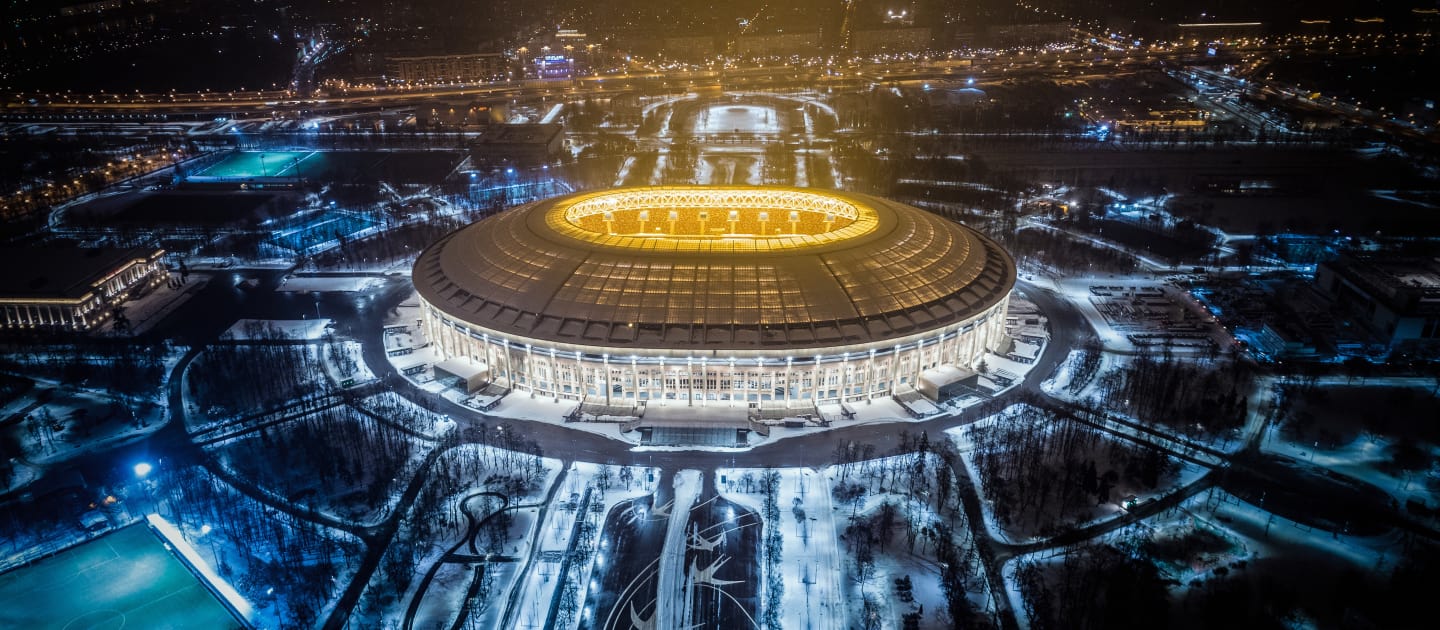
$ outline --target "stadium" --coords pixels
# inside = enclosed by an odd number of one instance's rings
[[[511,390],[594,404],[728,406],[795,408],[866,400],[913,390],[926,370],[974,369],[982,354],[1003,344],[1005,312],[1016,275],[1013,259],[990,239],[973,230],[903,204],[863,194],[790,188],[684,186],[616,189],[568,195],[527,204],[454,231],[424,250],[412,269],[427,337],[439,347],[448,371]]]

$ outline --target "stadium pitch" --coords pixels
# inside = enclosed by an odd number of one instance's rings
[[[303,162],[318,154],[308,151],[270,151],[266,152],[238,152],[196,174],[206,177],[225,178],[295,177],[303,172]]]
[[[154,630],[200,628],[208,630],[240,629],[244,627],[144,524],[134,524],[25,567],[0,576],[0,628],[76,630],[83,628],[102,630],[144,628]]]

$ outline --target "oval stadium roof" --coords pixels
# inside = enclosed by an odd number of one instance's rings
[[[426,249],[417,260],[412,279],[424,300],[454,318],[495,333],[568,344],[635,349],[708,350],[810,348],[879,342],[908,336],[974,317],[1004,298],[1016,282],[1014,261],[995,242],[973,230],[906,205],[867,195],[788,188],[688,186],[618,189],[553,198],[522,206],[454,231]]]

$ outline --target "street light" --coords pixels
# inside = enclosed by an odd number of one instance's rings
[[[147,479],[148,474],[153,470],[153,466],[147,462],[141,462],[134,465],[133,470],[145,491],[146,496],[150,503],[150,512],[158,512],[153,494],[152,482]]]

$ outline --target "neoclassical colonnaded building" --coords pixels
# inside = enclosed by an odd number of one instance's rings
[[[993,241],[971,229],[899,203],[867,195],[785,188],[691,186],[619,189],[570,195],[528,204],[454,231],[422,252],[412,276],[420,297],[424,330],[450,363],[461,362],[488,381],[520,391],[602,405],[704,405],[792,407],[863,400],[912,389],[922,372],[942,366],[973,367],[982,353],[1003,343],[1005,311],[1016,274],[1013,259]]]

